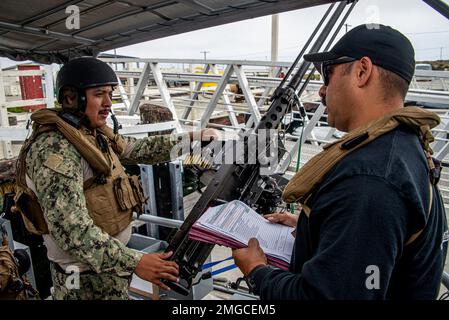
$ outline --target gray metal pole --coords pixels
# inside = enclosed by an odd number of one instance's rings
[[[279,16],[278,14],[274,14],[273,16],[272,14],[272,20],[271,41],[271,61],[273,62],[277,62],[278,60],[278,54],[279,26]],[[274,77],[276,68],[272,67],[270,71],[271,76]]]
[[[178,228],[182,225],[183,221],[165,218],[157,216],[146,214],[141,214],[138,218],[136,214],[132,216],[138,220],[151,223],[157,225],[174,228]]]

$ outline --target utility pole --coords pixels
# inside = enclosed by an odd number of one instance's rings
[[[346,23],[344,24],[345,28],[345,32],[347,33],[348,32],[348,28],[352,26],[353,25],[350,25]]]
[[[279,16],[278,14],[274,14],[273,16],[272,14],[272,20],[271,41],[271,62],[277,62],[278,60],[278,52],[279,32]],[[275,67],[272,67],[270,71],[272,77],[276,76],[275,75]]]
[[[444,60],[443,59],[443,47],[440,47],[440,61]]]
[[[202,51],[200,52],[204,54],[204,60],[208,60],[206,58],[207,53],[210,53],[210,51]]]

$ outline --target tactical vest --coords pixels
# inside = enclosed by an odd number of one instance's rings
[[[428,212],[429,215],[432,205],[432,185],[436,185],[439,179],[441,168],[438,161],[432,158],[432,151],[429,144],[435,140],[430,130],[435,127],[440,123],[440,119],[437,114],[417,107],[408,107],[398,109],[349,133],[340,139],[323,147],[323,151],[312,158],[301,168],[289,182],[285,188],[282,197],[284,201],[288,203],[297,202],[301,204],[304,212],[309,217],[311,210],[309,206],[309,202],[313,194],[322,181],[324,177],[339,161],[352,152],[396,128],[400,125],[404,125],[413,130],[419,138],[425,156],[427,161],[429,172],[429,182],[430,198]],[[420,235],[423,230],[420,230],[409,238],[405,244],[409,245]]]
[[[34,122],[32,135],[25,143],[20,152],[17,163],[16,190],[15,203],[21,213],[26,227],[31,233],[40,235],[49,233],[42,209],[35,194],[26,184],[26,159],[28,151],[39,135],[51,131],[59,131],[73,145],[94,171],[94,176],[84,182],[83,187],[87,210],[95,225],[113,237],[128,227],[132,220],[133,211],[141,214],[145,200],[138,176],[128,176],[118,158],[124,151],[126,143],[120,135],[114,134],[110,128],[105,126],[96,130],[90,130],[84,127],[76,128],[66,122],[54,111],[45,109],[34,112],[31,118]],[[57,157],[46,161],[61,161]]]

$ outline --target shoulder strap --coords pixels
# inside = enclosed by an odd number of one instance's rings
[[[440,120],[438,116],[434,113],[417,108],[406,107],[395,110],[385,116],[352,131],[340,139],[323,147],[323,151],[316,155],[303,166],[294,176],[289,182],[285,188],[282,197],[286,203],[299,202],[303,205],[306,204],[311,195],[327,173],[340,161],[350,153],[367,144],[381,136],[395,129],[400,125],[405,125],[415,131],[420,138],[424,150],[430,150],[429,143],[433,141],[433,137],[430,129],[438,125]]]
[[[27,154],[31,146],[35,141],[38,136],[43,133],[56,130],[55,128],[47,125],[48,126],[38,126],[34,128],[32,133],[30,137],[25,141],[19,153],[18,158],[16,164],[16,185],[21,188],[25,189],[29,189],[26,183],[26,162]],[[35,193],[29,192],[30,195]]]
[[[115,153],[121,156],[125,150],[126,146],[126,143],[123,137],[119,134],[114,133],[114,132],[111,128],[106,125],[96,130],[103,134],[108,138]]]
[[[420,139],[423,147],[425,156],[427,161],[429,172],[429,183],[430,191],[429,193],[430,197],[429,204],[429,208],[427,214],[427,218],[429,217],[431,212],[433,201],[433,186],[436,185],[439,181],[441,173],[441,169],[442,169],[440,161],[432,157],[432,151],[429,145],[424,143],[424,142],[421,136]],[[423,228],[411,236],[405,244],[405,246],[409,245],[417,239],[423,231],[425,229]]]
[[[41,125],[54,125],[64,136],[78,151],[94,170],[107,176],[111,174],[112,166],[97,147],[88,141],[81,131],[75,128],[59,117],[57,112],[46,109],[41,109],[32,114],[32,120]]]
[[[427,214],[427,218],[428,216],[429,218],[432,207],[433,201],[433,187],[432,183],[429,183],[429,192],[430,190],[429,196],[430,194],[429,206]],[[405,244],[405,246],[407,246],[414,242],[421,234],[424,230],[424,228],[415,233],[409,238]]]

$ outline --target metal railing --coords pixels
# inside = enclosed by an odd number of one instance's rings
[[[121,121],[129,122],[131,126],[124,126],[121,132],[125,134],[141,134],[147,131],[159,131],[166,128],[182,131],[187,125],[201,127],[212,126],[229,130],[237,130],[254,125],[267,109],[270,95],[282,80],[281,76],[290,65],[290,62],[279,62],[232,60],[168,59],[112,58],[103,58],[116,69],[117,64],[124,66],[123,70],[115,70],[120,81],[116,95],[122,102],[112,106],[114,110],[121,110],[129,116],[119,115]],[[4,157],[9,158],[13,156],[10,146],[11,141],[22,141],[28,133],[23,124],[19,126],[9,126],[7,108],[15,106],[46,104],[53,107],[53,76],[51,67],[46,66],[42,71],[3,71],[0,75],[0,95],[1,113],[0,140],[3,146]],[[446,105],[448,109],[440,112],[443,123],[434,130],[436,140],[433,146],[437,158],[446,162],[446,158],[449,152],[449,114],[449,91],[439,90],[427,90],[414,87],[409,90],[406,100]],[[3,77],[26,75],[45,74],[46,84],[46,99],[10,101],[6,101],[3,84]],[[306,126],[301,143],[308,141],[317,145],[334,140],[335,129],[326,126],[324,108],[320,105],[315,112],[309,112],[305,122]],[[172,112],[174,121],[170,123],[144,126],[137,125],[139,118],[136,114],[139,105],[145,101],[165,106]],[[317,103],[317,91],[321,85],[320,80],[311,80],[301,99],[303,103]],[[449,81],[449,72],[417,70],[416,77],[431,77]],[[287,139],[294,142],[300,141],[297,136],[286,135]],[[225,118],[226,123],[214,123],[213,118]],[[166,72],[161,71],[175,65],[182,68],[181,72],[172,67]],[[315,133],[318,126],[323,133],[327,130],[326,134],[320,136]],[[292,145],[292,153],[297,150],[299,143]],[[230,89],[238,84],[239,92]],[[135,65],[143,65],[143,68],[136,68]],[[169,87],[170,82],[174,87]]]

